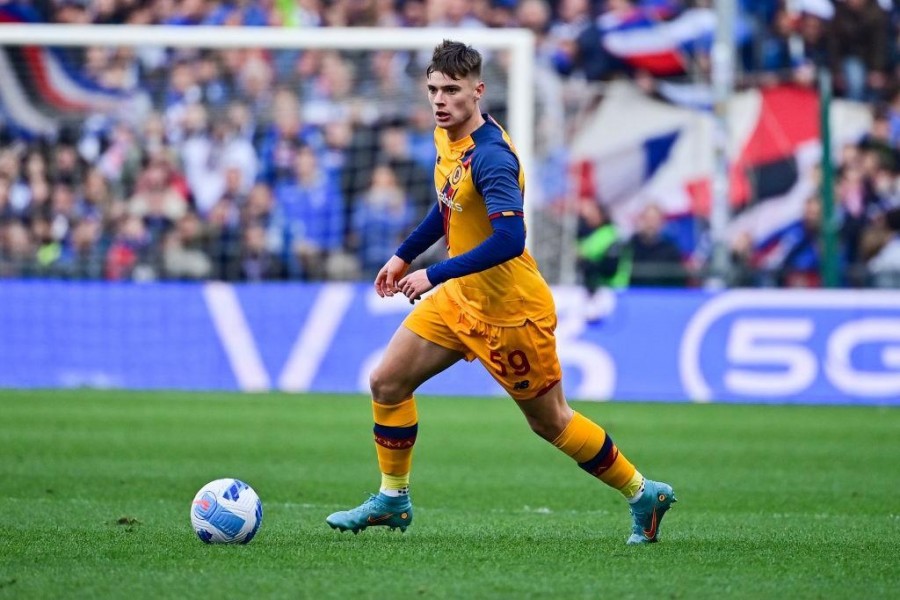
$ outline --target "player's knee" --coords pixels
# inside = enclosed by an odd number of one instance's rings
[[[376,368],[370,375],[369,381],[370,389],[373,399],[377,402],[383,404],[391,404],[399,402],[409,397],[411,391],[407,389],[405,383],[381,369]]]
[[[566,424],[562,419],[544,415],[538,416],[534,416],[526,415],[528,423],[534,433],[546,440],[552,442],[557,439],[565,428]]]

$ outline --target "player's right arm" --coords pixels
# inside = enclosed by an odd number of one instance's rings
[[[432,209],[415,230],[405,240],[395,254],[382,268],[377,275],[374,283],[376,292],[380,297],[393,296],[397,289],[397,283],[406,273],[412,261],[430,247],[444,235],[443,219],[441,215],[439,206],[436,202]]]

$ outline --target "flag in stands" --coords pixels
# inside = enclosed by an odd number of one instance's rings
[[[692,253],[695,236],[680,234],[686,221],[709,217],[714,169],[714,120],[709,112],[676,106],[647,96],[631,83],[619,82],[611,84],[599,108],[580,128],[570,148],[580,197],[595,198],[607,206],[622,230],[627,233],[643,206],[656,203],[666,213],[684,254]],[[772,239],[800,221],[804,202],[816,191],[816,169],[821,156],[818,119],[819,109],[817,96],[811,90],[789,87],[776,87],[740,92],[733,97],[729,108],[731,211],[729,238],[747,232],[760,252],[772,248]],[[839,99],[832,104],[832,134],[835,147],[859,140],[871,126],[871,114],[865,105]]]
[[[72,66],[60,49],[34,46],[4,46],[0,51],[0,110],[9,123],[23,134],[37,136],[52,136],[56,134],[62,121],[73,117],[78,118],[94,112],[110,113],[122,109],[132,97],[128,92],[105,88]],[[0,5],[0,24],[7,26],[14,24],[39,22],[38,15],[30,7],[14,4]]]
[[[605,49],[634,68],[662,76],[685,73],[693,49],[697,47],[709,48],[717,25],[715,13],[712,9],[690,9],[670,19],[671,14],[664,11],[635,8],[627,14],[607,13],[599,18],[598,23]]]

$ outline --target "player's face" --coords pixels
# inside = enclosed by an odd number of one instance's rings
[[[441,72],[432,72],[427,79],[428,95],[436,125],[452,132],[464,126],[478,114],[478,102],[484,91],[484,83],[472,78],[455,79]]]

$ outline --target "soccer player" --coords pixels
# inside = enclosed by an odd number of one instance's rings
[[[381,361],[371,375],[375,443],[382,479],[380,491],[357,508],[331,514],[325,519],[332,528],[356,533],[376,524],[405,531],[413,519],[409,490],[412,451],[417,433],[416,389],[424,382],[464,358],[469,362],[477,358],[517,403],[533,431],[574,459],[583,470],[621,492],[630,504],[633,523],[629,544],[657,542],[660,521],[675,500],[671,486],[644,478],[623,455],[603,428],[571,409],[563,394],[554,333],[557,320],[551,292],[526,248],[523,209],[524,173],[507,133],[489,115],[481,113],[479,102],[486,89],[481,77],[481,55],[472,48],[459,42],[445,41],[436,47],[426,72],[427,92],[436,124],[434,136],[438,156],[433,174],[439,201],[376,276],[374,287],[381,298],[401,293],[414,303],[438,285],[437,290],[418,303],[392,338]],[[410,263],[443,236],[451,258],[408,274]]]

